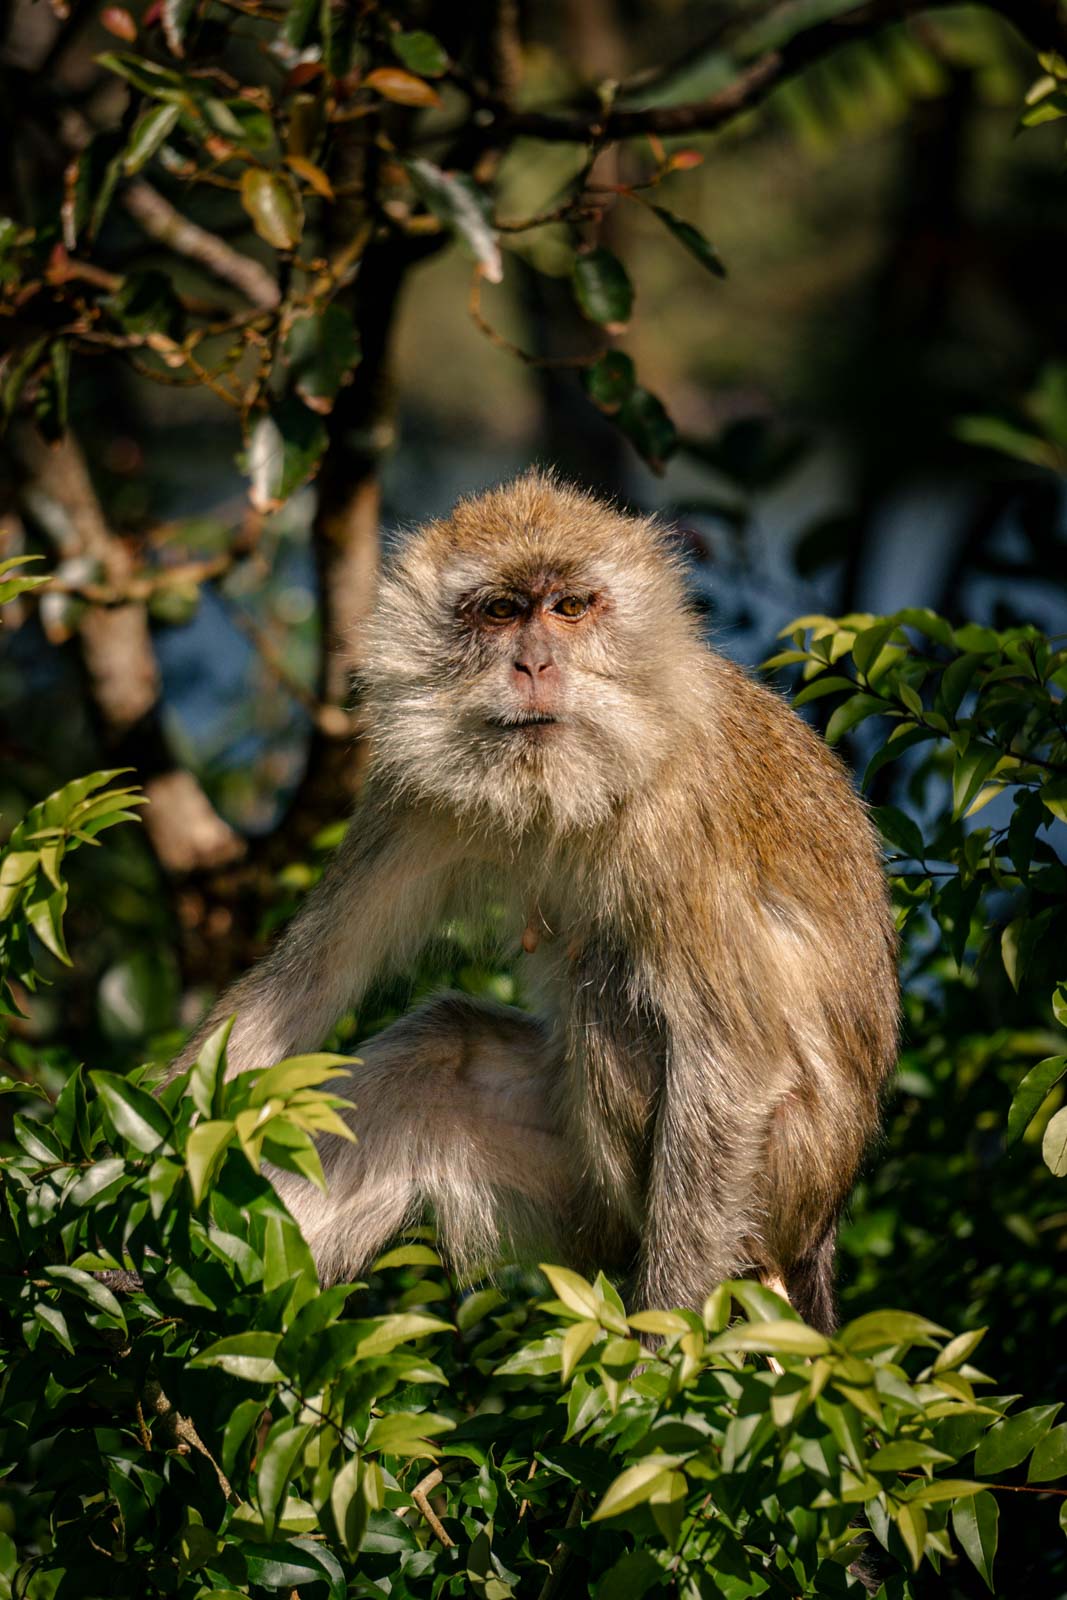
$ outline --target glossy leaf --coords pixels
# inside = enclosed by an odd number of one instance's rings
[[[328,444],[328,435],[321,419],[295,397],[288,397],[275,405],[257,421],[251,435],[248,453],[251,503],[256,510],[265,512],[277,509],[317,471]]]
[[[307,406],[320,413],[329,412],[342,385],[357,365],[360,358],[360,342],[351,312],[332,303],[319,312],[297,318],[291,325],[285,347],[296,391]]]
[[[726,268],[717,252],[697,227],[675,215],[664,207],[653,204],[650,208],[665,225],[673,236],[712,274],[720,278],[726,278]]]
[[[1008,1115],[1005,1139],[1009,1145],[1015,1143],[1025,1131],[1052,1089],[1067,1073],[1067,1056],[1051,1056],[1036,1064],[1023,1078],[1014,1093]]]
[[[617,257],[604,247],[598,247],[589,252],[576,255],[572,271],[572,279],[576,298],[583,313],[588,319],[605,327],[610,331],[621,331],[629,320],[633,307],[634,291],[626,270]]]
[[[391,34],[390,42],[391,48],[402,63],[411,73],[423,78],[429,77],[434,78],[442,76],[448,69],[448,55],[438,40],[427,32],[419,30]]]
[[[363,81],[363,86],[374,91],[386,99],[401,105],[420,108],[440,106],[441,102],[439,94],[432,86],[411,72],[391,67],[379,67],[367,74]]]
[[[424,158],[415,158],[406,164],[416,190],[430,212],[454,233],[489,283],[499,283],[503,276],[503,265],[496,233],[491,223],[487,196],[465,175],[450,175]]]
[[[953,1530],[962,1549],[989,1589],[993,1593],[993,1564],[997,1548],[999,1508],[993,1495],[986,1490],[979,1494],[962,1500],[953,1507],[951,1515]]]
[[[241,202],[259,236],[278,250],[290,251],[299,243],[303,228],[303,214],[299,197],[291,183],[279,173],[258,167],[248,167],[242,175],[240,192]]]
[[[1058,1403],[1031,1407],[998,1423],[986,1434],[975,1453],[975,1469],[980,1475],[992,1477],[1019,1464],[1050,1429],[1061,1407]]]

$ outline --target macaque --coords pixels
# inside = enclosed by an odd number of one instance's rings
[[[272,952],[221,1000],[207,1026],[236,1011],[231,1070],[262,1067],[314,1047],[377,978],[408,963],[448,918],[501,906],[537,1009],[531,1014],[452,993],[432,998],[360,1048],[352,1076],[337,1083],[359,1142],[322,1141],[328,1196],[285,1174],[279,1181],[327,1280],[356,1275],[404,1227],[430,1216],[447,1261],[468,1276],[507,1258],[614,1270],[625,1277],[632,1306],[698,1306],[719,1280],[752,1274],[783,1288],[800,1314],[822,1330],[833,1326],[832,1261],[838,1217],[878,1118],[880,1092],[896,1056],[895,941],[876,837],[840,763],[783,700],[706,646],[686,601],[681,571],[664,531],[540,474],[473,498],[406,538],[385,573],[363,646],[362,703],[372,755],[365,789],[332,866]]]

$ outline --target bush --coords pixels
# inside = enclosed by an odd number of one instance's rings
[[[12,1053],[27,1077],[1,1086],[25,1100],[0,1169],[0,1346],[1,1582],[15,1596],[324,1596],[551,1595],[822,1596],[863,1590],[857,1555],[885,1598],[972,1591],[968,1571],[993,1590],[999,1506],[1013,1508],[1013,1570],[1063,1571],[1054,1518],[1066,1502],[1067,1433],[1054,1403],[1021,1404],[973,1366],[983,1305],[1002,1315],[1005,1284],[1019,1301],[1018,1262],[995,1235],[977,1242],[962,1230],[976,1129],[944,1118],[951,1100],[986,1085],[980,1132],[990,1208],[1010,1193],[1038,1243],[1064,1202],[1058,1185],[1065,991],[1054,983],[1067,913],[1057,832],[1064,820],[1066,654],[1031,630],[954,629],[929,613],[800,621],[780,665],[803,665],[802,702],[840,696],[827,732],[848,738],[877,713],[896,725],[870,756],[867,779],[877,785],[897,755],[907,764],[910,806],[880,805],[903,935],[908,1033],[889,1152],[863,1187],[844,1239],[859,1269],[845,1305],[878,1293],[894,1269],[875,1241],[894,1171],[905,1189],[894,1214],[919,1310],[862,1309],[831,1341],[804,1325],[783,1301],[752,1282],[720,1285],[699,1314],[666,1308],[628,1315],[613,1285],[547,1265],[544,1280],[509,1268],[494,1288],[455,1284],[423,1232],[387,1253],[364,1284],[320,1288],[308,1249],[261,1167],[265,1161],[321,1182],[313,1135],[339,1129],[330,1086],[345,1058],[317,1054],[225,1082],[225,1027],[186,1074],[158,1089],[151,1069],[71,1071],[52,1103],[25,1041]],[[38,941],[64,960],[65,854],[134,812],[138,798],[101,772],[63,789],[26,815],[0,857],[0,972],[15,1003],[37,982]],[[1046,1274],[1020,1311],[1038,1399],[1057,1378],[1056,1306]],[[956,1299],[965,1331],[954,1337],[929,1314]],[[937,1184],[929,1154],[940,1140],[959,1163]],[[906,1184],[915,1156],[925,1214],[913,1218]],[[1000,809],[991,828],[967,820],[988,803]],[[936,1267],[949,1251],[956,1263],[935,1291]]]

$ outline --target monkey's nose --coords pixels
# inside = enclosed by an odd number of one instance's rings
[[[528,652],[513,661],[513,668],[517,674],[528,676],[535,682],[545,674],[553,674],[555,670],[555,663],[550,653]]]

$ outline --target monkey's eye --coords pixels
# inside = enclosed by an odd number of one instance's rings
[[[585,614],[589,608],[589,602],[581,597],[573,595],[567,595],[558,600],[553,608],[555,612],[570,620],[575,620]]]
[[[498,596],[487,601],[483,608],[484,615],[492,621],[503,622],[512,620],[520,613],[520,607],[517,601],[507,596]]]

